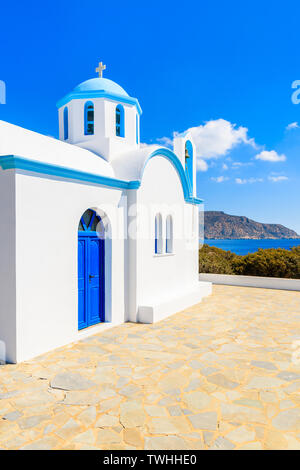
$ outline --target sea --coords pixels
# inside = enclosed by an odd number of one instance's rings
[[[283,248],[289,250],[293,247],[300,245],[300,239],[235,239],[205,239],[204,243],[210,246],[214,246],[220,248],[224,250],[230,251],[238,255],[245,255],[249,253],[254,253],[260,248],[264,249],[271,248]]]

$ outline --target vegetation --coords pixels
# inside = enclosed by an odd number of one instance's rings
[[[256,252],[242,256],[237,255],[229,251],[225,251],[216,247],[212,247],[205,244],[199,251],[199,272],[205,273],[226,274],[249,275],[255,276],[276,277],[300,279],[300,245],[289,250],[279,248],[275,249],[260,249]]]

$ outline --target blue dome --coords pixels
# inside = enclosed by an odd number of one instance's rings
[[[103,91],[109,93],[124,96],[129,96],[125,90],[119,85],[113,81],[105,78],[94,78],[85,81],[76,86],[73,91],[76,92],[80,92]]]

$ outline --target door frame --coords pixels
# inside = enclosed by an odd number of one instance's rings
[[[78,301],[77,322],[79,331],[99,324],[100,323],[105,322],[105,240],[99,237],[99,233],[92,231],[78,231],[77,246],[80,239],[86,239],[87,241],[86,247],[88,247],[90,238],[99,240],[99,271],[100,275],[99,280],[100,309],[99,316],[99,321],[92,323],[88,323],[90,303],[89,302],[89,291],[88,286],[89,278],[89,274],[88,249],[86,248],[84,266],[84,281],[85,309],[86,323],[79,325],[79,303]],[[78,281],[79,267],[77,264],[77,285],[78,287]],[[77,248],[77,261],[78,259],[78,246]],[[79,292],[77,287],[77,296]]]

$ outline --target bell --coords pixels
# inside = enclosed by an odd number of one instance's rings
[[[190,158],[187,147],[185,149],[185,159],[186,159]]]

